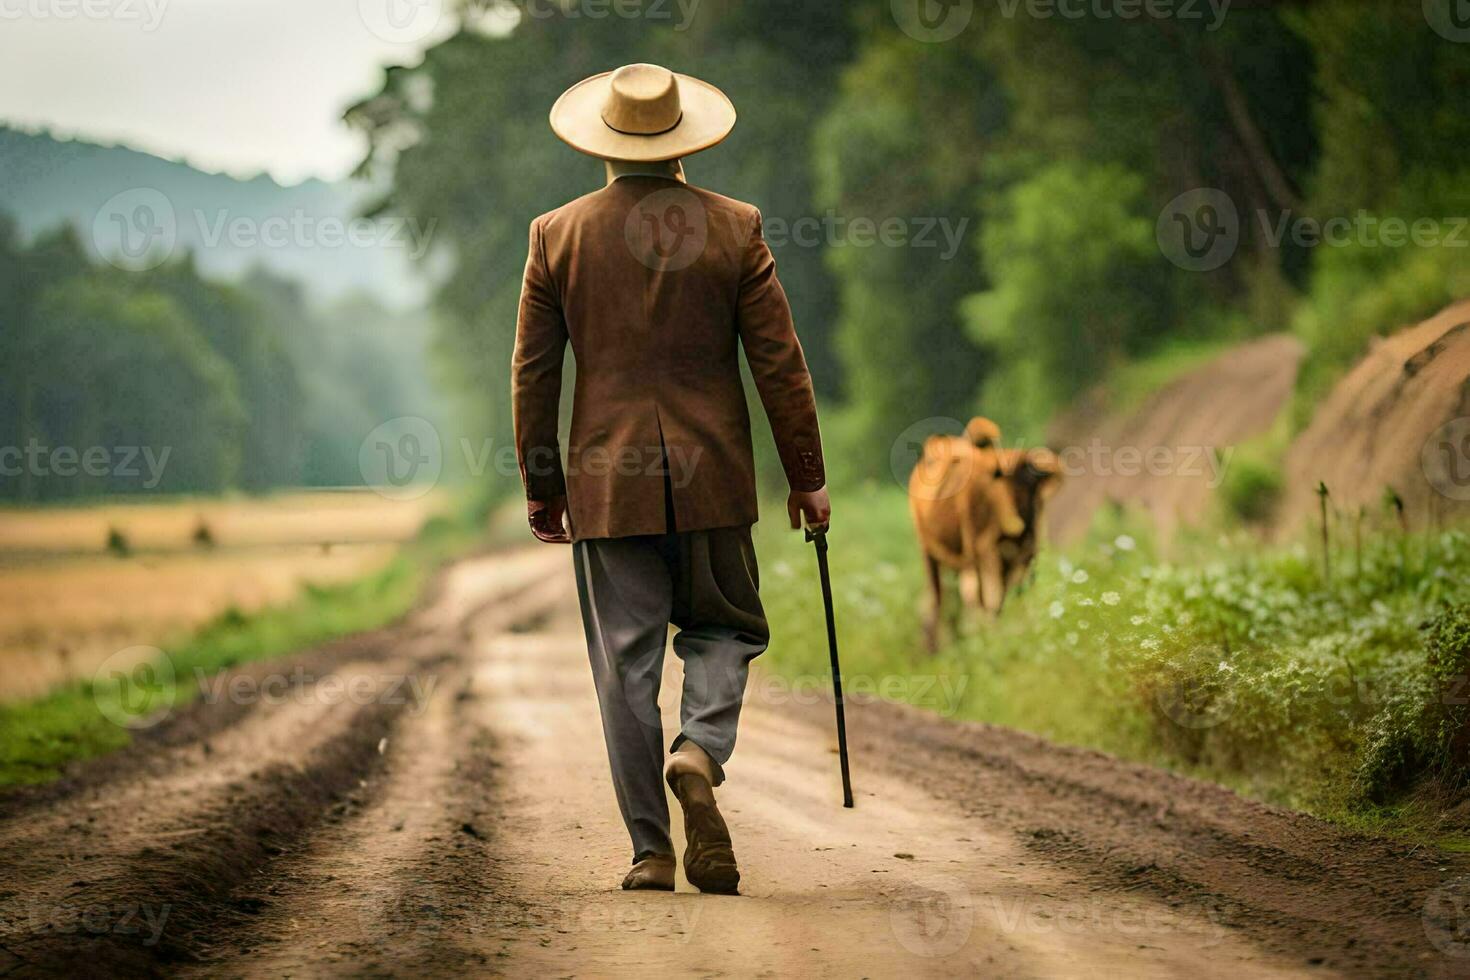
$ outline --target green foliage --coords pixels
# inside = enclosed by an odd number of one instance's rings
[[[1293,329],[1307,343],[1309,352],[1299,375],[1294,411],[1296,428],[1303,428],[1332,386],[1366,351],[1373,339],[1405,328],[1470,293],[1470,249],[1443,246],[1390,248],[1357,244],[1321,248],[1311,293],[1295,315]],[[1453,205],[1442,208],[1444,214],[1470,214],[1470,200],[1464,210],[1456,210]],[[1435,221],[1446,235],[1452,224]],[[1461,230],[1462,241],[1470,241],[1470,231]],[[1405,221],[1409,226],[1418,218],[1410,217]]]
[[[423,415],[442,423],[441,399],[426,383],[423,319],[391,314],[370,300],[355,297],[322,312],[308,307],[300,287],[260,271],[237,286],[202,279],[189,256],[149,271],[125,272],[92,262],[69,230],[22,244],[8,219],[0,219],[0,296],[7,300],[0,338],[7,383],[0,385],[0,447],[40,451],[44,470],[28,462],[0,480],[0,498],[33,501],[119,493],[217,492],[235,488],[257,491],[279,486],[359,484],[358,447],[371,428],[398,415]],[[53,463],[51,451],[73,453],[69,474]],[[87,459],[89,450],[106,459]]]
[[[1284,480],[1279,463],[1237,456],[1228,469],[1221,487],[1225,505],[1232,516],[1248,524],[1266,524],[1273,515],[1284,487]]]
[[[1422,670],[1416,670],[1384,700],[1381,710],[1370,721],[1366,749],[1355,774],[1357,792],[1374,802],[1389,802],[1428,779],[1441,791],[1458,792],[1470,781],[1470,605],[1460,604],[1447,606],[1422,626],[1426,654]]]
[[[1460,149],[1470,137],[1470,51],[1425,29],[1419,8],[1349,0],[1342,3],[1309,5],[1287,12],[1285,22],[1311,45],[1318,98],[1313,121],[1324,147],[1311,184],[1309,211],[1319,221],[1348,218],[1355,222],[1350,244],[1317,246],[1308,296],[1294,317],[1293,328],[1310,347],[1299,383],[1294,419],[1301,428],[1337,379],[1364,353],[1372,338],[1389,334],[1470,293],[1470,250],[1462,245],[1385,244],[1380,230],[1385,219],[1431,223],[1439,238],[1470,238],[1462,223],[1470,211],[1470,178]],[[1360,241],[1356,228],[1370,222],[1368,237]]]
[[[842,439],[833,443],[835,455],[864,476],[884,476],[889,445],[910,424],[931,416],[967,417],[986,364],[983,353],[967,335],[957,305],[977,284],[978,209],[973,191],[990,138],[1004,117],[1005,104],[985,65],[960,46],[918,46],[904,36],[878,35],[842,76],[838,99],[817,130],[812,152],[819,175],[817,208],[846,216],[906,220],[917,238],[924,219],[939,225],[929,233],[934,247],[839,247],[828,250],[826,263],[840,285],[840,320],[836,343],[850,408]]]
[[[50,445],[81,447],[145,446],[170,455],[156,488],[165,492],[192,489],[218,491],[232,484],[239,470],[237,444],[245,417],[230,366],[208,345],[184,310],[166,293],[136,289],[114,276],[91,275],[53,285],[39,296],[19,367],[25,374],[24,435]],[[114,488],[147,489],[141,467],[134,476],[81,474],[58,484],[73,494],[102,492]]]
[[[1456,173],[1464,168],[1462,148],[1470,141],[1470,116],[1465,112],[1470,82],[1470,52],[1426,28],[1420,4],[1381,4],[1370,0],[1338,0],[1332,3],[1304,4],[1281,15],[1285,24],[1309,44],[1317,100],[1313,122],[1322,144],[1322,155],[1312,182],[1313,209],[1320,214],[1351,214],[1359,208],[1390,211],[1403,199],[1403,190],[1430,175]]]
[[[221,437],[227,436],[237,455],[224,485],[254,491],[301,482],[295,429],[303,409],[299,375],[275,328],[254,296],[242,288],[205,281],[188,262],[162,266],[145,279],[146,287],[164,292],[180,307],[209,348],[225,363],[219,384],[237,393],[239,418],[233,428],[218,430]],[[218,489],[185,485],[180,489]],[[291,319],[298,324],[306,317],[298,316]]]
[[[453,416],[446,397],[431,387],[430,350],[432,324],[426,315],[393,313],[365,295],[351,295],[324,309],[310,308],[299,285],[257,269],[241,286],[251,298],[273,344],[286,354],[298,391],[282,442],[271,444],[296,467],[293,484],[335,486],[360,484],[359,447],[372,428],[400,416],[423,416],[437,427],[448,460]]]
[[[1089,166],[1066,163],[1054,165],[1012,188],[1001,211],[986,224],[984,243],[985,268],[995,288],[968,301],[965,310],[976,339],[997,351],[1008,372],[987,384],[982,400],[1006,431],[1039,434],[1053,411],[1161,329],[1167,309],[1156,282],[1158,261],[1152,221],[1144,214],[1144,179],[1117,166]]]

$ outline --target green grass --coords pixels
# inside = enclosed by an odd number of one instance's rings
[[[1320,554],[1307,543],[1267,548],[1246,534],[1177,541],[1165,562],[1142,533],[1119,526],[1095,530],[1087,544],[1065,552],[1043,551],[1031,582],[994,625],[973,624],[932,658],[922,651],[920,636],[921,571],[903,494],[895,488],[869,487],[837,495],[831,549],[844,673],[895,697],[959,718],[999,723],[1209,778],[1264,799],[1352,822],[1401,820],[1401,803],[1459,724],[1434,711],[1444,680],[1462,665],[1431,664],[1423,623],[1438,616],[1453,636],[1470,594],[1470,538],[1458,530],[1408,539],[1387,531],[1367,535],[1361,559],[1351,549],[1335,552],[1331,584],[1324,582]],[[824,629],[811,547],[770,519],[760,525],[763,591],[775,638],[765,666],[785,676],[821,676],[826,670]]]
[[[59,776],[66,765],[125,747],[131,740],[131,725],[145,723],[167,708],[180,706],[197,693],[196,677],[250,661],[272,658],[337,636],[382,627],[410,610],[434,568],[446,557],[468,544],[470,533],[454,522],[431,521],[419,539],[404,548],[382,569],[351,582],[327,587],[308,586],[293,602],[246,615],[230,609],[195,634],[164,647],[167,665],[146,662],[111,680],[83,680],[59,688],[39,699],[0,706],[0,787],[47,782]]]

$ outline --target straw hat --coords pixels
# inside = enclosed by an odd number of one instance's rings
[[[633,64],[585,79],[565,91],[550,110],[550,124],[557,136],[579,151],[602,159],[647,162],[675,159],[715,145],[729,134],[737,118],[732,102],[716,87],[699,79],[650,64]]]

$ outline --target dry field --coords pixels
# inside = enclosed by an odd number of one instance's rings
[[[64,681],[89,674],[110,654],[133,645],[162,645],[231,608],[246,612],[291,600],[305,584],[323,585],[351,579],[384,566],[401,542],[413,536],[437,504],[434,496],[406,502],[387,500],[371,493],[310,492],[252,500],[183,500],[150,504],[111,504],[79,508],[0,509],[0,682],[0,701],[35,696]],[[106,550],[110,528],[126,536],[132,553],[121,557]],[[194,539],[201,522],[208,527],[214,545],[202,548]]]
[[[273,545],[305,545],[396,542],[412,537],[442,499],[433,494],[411,501],[393,501],[367,491],[325,491],[282,494],[264,498],[179,499],[161,503],[110,503],[96,506],[27,509],[0,508],[0,561],[17,554],[98,553],[105,551],[110,527],[124,533],[135,551],[190,549],[200,520],[206,523],[221,549]]]

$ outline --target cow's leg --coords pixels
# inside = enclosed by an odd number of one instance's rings
[[[995,541],[977,542],[976,551],[976,570],[979,580],[980,604],[988,615],[992,617],[999,613],[1004,597],[1003,566]]]
[[[947,617],[950,634],[957,637],[963,632],[965,625],[965,618],[966,602],[961,591],[961,600],[951,604],[948,608],[948,613]],[[966,574],[962,572],[956,577],[957,590],[963,587]]]
[[[961,605],[968,607],[977,607],[980,602],[978,584],[972,571],[976,567],[977,549],[980,543],[977,539],[979,533],[976,522],[972,500],[967,499],[960,513],[960,533],[961,549],[958,582]]]
[[[962,603],[969,608],[980,608],[982,604],[979,589],[979,579],[973,567],[975,559],[971,558],[970,566],[961,571],[958,576],[958,587]]]
[[[931,653],[936,653],[939,645],[939,629],[941,613],[943,589],[940,563],[931,555],[924,553],[923,557],[930,593],[930,598],[924,624],[924,639],[927,650]]]

